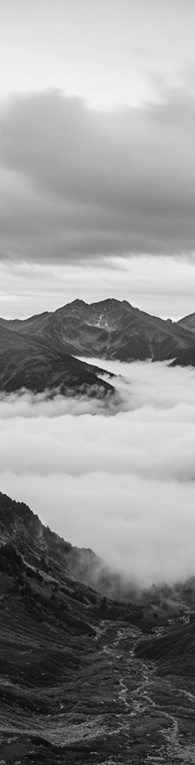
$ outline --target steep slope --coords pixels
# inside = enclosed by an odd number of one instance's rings
[[[118,572],[111,571],[104,561],[94,553],[91,549],[79,548],[66,541],[48,527],[44,526],[38,516],[34,514],[28,506],[21,502],[17,502],[0,492],[0,544],[11,544],[15,546],[21,555],[25,556],[30,564],[36,567],[41,561],[44,568],[54,572],[63,569],[70,578],[96,590],[102,596],[120,601],[138,603],[144,608],[147,615],[149,627],[165,622],[163,615],[179,617],[181,608],[189,610],[195,610],[195,578],[190,578],[184,585],[180,584],[176,588],[165,585],[153,586],[149,589],[142,592],[139,588],[126,579]],[[64,505],[64,513],[67,514],[66,499]],[[155,610],[155,623],[152,617]]]
[[[18,331],[24,335],[32,334],[36,338],[41,339],[57,348],[59,343],[66,353],[83,356],[88,356],[126,361],[137,359],[143,360],[149,358],[156,360],[173,359],[183,350],[192,350],[195,346],[195,341],[191,331],[178,324],[152,316],[135,308],[126,301],[120,301],[113,299],[109,299],[89,305],[81,300],[76,300],[52,313],[42,314],[23,321],[12,321],[7,324],[12,331]]]
[[[64,353],[64,351],[49,347],[44,339],[40,341],[28,335],[11,331],[4,326],[0,325],[0,391],[12,392],[25,388],[34,392],[42,392],[47,389],[49,390],[58,389],[64,395],[68,393],[81,391],[86,392],[90,395],[94,392],[96,396],[103,396],[114,392],[112,386],[104,380],[100,380],[96,373],[96,370]]]
[[[0,494],[1,541],[0,548],[0,761],[7,764],[54,765],[136,765],[170,765],[194,763],[195,745],[194,725],[195,703],[194,654],[194,625],[167,631],[165,624],[163,637],[149,634],[144,642],[141,630],[140,608],[129,604],[107,602],[89,587],[85,586],[69,573],[66,563],[66,553],[71,547],[45,527],[26,505],[15,502],[5,495]]]
[[[11,544],[15,546],[21,555],[26,556],[30,564],[36,567],[41,562],[47,572],[48,568],[54,574],[63,568],[67,575],[75,581],[76,580],[87,586],[91,586],[102,594],[108,596],[112,594],[115,598],[118,594],[120,599],[125,596],[127,601],[133,593],[133,587],[125,585],[119,574],[113,575],[103,561],[90,549],[83,549],[73,546],[47,527],[43,525],[38,516],[34,514],[30,508],[23,503],[15,501],[0,492],[0,544]],[[135,614],[141,615],[141,611],[135,604]],[[132,619],[134,610],[132,605]]]
[[[48,527],[44,526],[38,516],[34,514],[30,508],[25,503],[17,502],[6,495],[0,492],[0,544],[14,544],[21,555],[27,556],[28,560],[32,565],[36,566],[40,558],[44,559],[44,565],[46,569],[62,565],[70,572],[71,566],[68,565],[69,557],[80,552],[78,548],[73,548],[71,544],[60,537]],[[91,550],[82,550],[87,559],[88,555],[93,556],[97,563],[98,559]]]
[[[173,629],[158,637],[158,640],[152,639],[148,642],[140,642],[136,650],[136,657],[157,661],[159,666],[159,672],[166,675],[171,674],[186,676],[195,679],[195,664],[194,660],[195,652],[195,620],[192,623],[181,626],[176,629]]]
[[[191,314],[186,316],[177,322],[177,325],[193,332],[195,332],[195,313],[193,313]]]
[[[184,366],[182,367],[190,366],[194,367],[195,365],[195,347],[191,348],[185,349],[179,351],[176,356],[174,360],[171,362],[171,366]]]

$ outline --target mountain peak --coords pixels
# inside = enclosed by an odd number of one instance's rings
[[[151,359],[155,361],[174,360],[182,365],[195,364],[194,342],[195,324],[195,313],[177,322],[173,322],[151,315],[133,306],[126,300],[121,301],[113,296],[100,301],[88,303],[78,298],[53,312],[41,314],[22,321],[12,322],[0,319],[1,333],[1,346],[0,350],[5,368],[5,374],[3,370],[2,387],[0,375],[0,388],[14,390],[25,387],[40,391],[46,388],[58,388],[63,377],[64,383],[63,390],[85,383],[90,385],[89,370],[78,368],[76,373],[76,359],[70,361],[71,357],[89,357],[103,359],[119,360],[126,362]],[[23,371],[22,375],[16,359],[17,370],[13,369],[8,383],[5,376],[8,365],[13,363],[10,349],[14,344],[13,333],[17,334],[16,348],[19,362],[22,354],[24,359]],[[66,355],[66,369],[63,368],[62,356]],[[97,376],[93,381],[98,386],[102,385]],[[6,341],[5,330],[9,330],[9,336]],[[40,365],[41,354],[43,358],[42,369]],[[49,375],[46,381],[46,370],[49,370]],[[54,353],[58,354],[54,361]],[[6,348],[6,342],[10,347]]]

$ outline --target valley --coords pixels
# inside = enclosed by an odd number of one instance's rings
[[[72,566],[68,563],[71,545],[43,526],[26,505],[12,501],[7,495],[0,495],[0,527],[1,531],[0,570],[0,761],[7,765],[43,763],[73,765],[134,765],[195,763],[195,737],[194,730],[195,696],[194,652],[195,640],[195,622],[185,624],[177,618],[170,625],[169,613],[165,614],[163,627],[151,626],[148,603],[137,605],[127,598],[112,601],[77,579]],[[176,658],[175,665],[172,658],[173,651]]]
[[[97,303],[88,304],[81,300],[76,300],[53,312],[47,312],[22,320],[10,320],[0,319],[0,358],[1,362],[0,383],[0,390],[8,392],[18,391],[22,388],[36,392],[47,390],[58,390],[64,395],[81,391],[82,395],[91,391],[100,397],[113,392],[112,384],[107,381],[99,379],[100,371],[85,364],[74,357],[92,357],[129,362],[136,360],[168,361],[178,366],[195,365],[195,351],[194,314],[177,322],[166,321],[139,310],[126,301],[108,299]]]
[[[195,704],[195,580],[193,576],[174,585],[163,584],[142,588],[112,569],[90,549],[75,547],[44,525],[25,503],[17,502],[0,492],[0,764],[7,765],[45,763],[49,765],[129,765],[174,765],[195,763],[195,739],[194,726]],[[195,365],[195,339],[193,317],[188,317],[177,323],[167,322],[139,311],[125,301],[108,300],[89,306],[82,301],[76,301],[52,313],[46,313],[26,320],[0,321],[0,389],[2,394],[29,392],[51,397],[55,395],[94,398],[108,402],[116,395],[113,376],[93,364],[78,360],[77,355],[129,362],[135,360],[168,361],[172,365]]]
[[[113,0],[1,0],[0,5],[0,495],[0,765],[195,765],[195,214],[195,54],[194,49],[195,1]]]

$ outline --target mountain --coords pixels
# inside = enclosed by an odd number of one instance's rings
[[[180,366],[184,367],[189,366],[195,367],[195,347],[191,348],[185,349],[179,351],[175,359],[172,361],[171,366]]]
[[[126,600],[117,602],[103,596],[76,577],[76,559],[82,555],[92,566],[101,563],[92,551],[76,549],[42,524],[39,518],[23,503],[16,502],[0,492],[0,761],[7,765],[25,764],[70,765],[135,765],[193,763],[195,747],[194,721],[195,705],[194,647],[195,643],[195,623],[182,624],[183,615],[171,620],[168,605],[172,588],[163,585],[161,595],[156,587],[143,594],[143,602],[141,606]],[[167,597],[162,626],[155,626],[158,606],[163,593]],[[187,588],[187,596],[192,600],[195,594],[192,586]],[[149,609],[153,610],[153,628],[149,616]],[[148,619],[147,638],[143,634]]]
[[[195,679],[195,666],[194,661],[195,639],[195,619],[192,623],[184,625],[159,636],[158,641],[154,638],[149,641],[140,641],[139,645],[136,649],[136,656],[143,659],[152,660],[158,662],[158,670],[161,675],[172,675],[190,677]]]
[[[34,514],[28,506],[21,502],[17,502],[0,492],[0,545],[14,545],[21,556],[25,557],[30,565],[35,568],[41,564],[45,571],[49,571],[54,576],[60,576],[62,567],[65,575],[87,587],[96,584],[96,591],[109,597],[111,582],[114,595],[120,591],[120,599],[125,596],[129,602],[129,593],[132,592],[132,588],[125,586],[120,575],[113,575],[103,561],[90,549],[82,549],[73,546],[47,527],[43,525],[38,516]],[[132,604],[131,617],[135,613],[136,619],[141,618],[142,612],[141,608]]]
[[[168,360],[177,359],[180,353],[193,353],[195,346],[195,339],[190,327],[184,326],[181,321],[175,323],[170,320],[165,321],[133,307],[128,301],[119,301],[112,298],[89,305],[82,300],[76,300],[53,312],[45,313],[22,320],[0,321],[1,326],[10,330],[43,342],[54,349],[76,356],[83,356],[129,361],[137,359]]]
[[[99,377],[101,371],[82,362],[65,353],[63,348],[56,341],[56,348],[38,337],[11,331],[4,322],[0,327],[0,390],[8,392],[18,391],[23,388],[36,392],[50,391],[58,389],[62,395],[80,392],[101,397],[115,393],[112,385]]]
[[[191,313],[193,314],[188,315],[177,322],[177,325],[193,332],[195,332],[195,313]]]

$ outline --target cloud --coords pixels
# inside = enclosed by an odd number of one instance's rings
[[[76,261],[72,263],[41,263],[12,261],[0,262],[0,271],[1,315],[5,318],[24,318],[47,310],[52,311],[67,303],[72,301],[79,297],[89,303],[113,297],[119,300],[128,300],[131,304],[148,313],[165,319],[170,318],[175,320],[194,312],[195,276],[195,266],[194,257],[155,257],[138,255],[128,259],[124,257],[112,258],[103,263],[102,259],[88,260],[86,264]]]
[[[160,92],[158,103],[139,108],[127,108],[104,112],[90,111],[79,98],[67,98],[56,91],[18,97],[1,106],[0,115],[0,191],[1,259],[7,257],[28,260],[65,262],[73,259],[137,253],[174,254],[178,252],[191,252],[194,248],[195,227],[194,218],[195,166],[194,133],[195,123],[195,98],[191,92],[178,90]]]
[[[193,369],[169,368],[166,364],[105,362],[106,366],[123,375],[114,381],[121,398],[121,406],[104,410],[96,401],[66,400],[59,396],[50,402],[42,396],[8,396],[0,400],[0,421],[1,439],[0,456],[1,490],[22,501],[26,501],[45,523],[74,544],[92,548],[113,568],[124,572],[125,576],[146,584],[162,580],[173,581],[195,573],[194,510],[195,496],[195,373]]]

